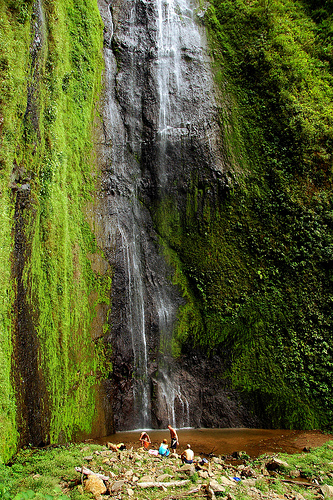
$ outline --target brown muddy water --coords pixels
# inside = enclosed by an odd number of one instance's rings
[[[195,454],[200,455],[230,455],[235,452],[244,451],[251,457],[254,458],[264,454],[287,453],[292,454],[302,452],[304,448],[315,448],[333,439],[333,434],[325,434],[320,431],[311,431],[259,429],[239,428],[209,429],[199,428],[201,429],[181,429],[177,430],[180,444],[177,450],[179,452],[186,448],[187,443],[190,444]],[[93,441],[103,444],[110,442],[115,444],[124,443],[128,449],[131,445],[135,448],[140,446],[139,438],[140,434],[140,430],[135,431],[117,432],[118,433]],[[161,441],[165,438],[170,442],[170,435],[168,429],[164,430],[154,430],[147,431],[152,442],[150,448],[157,449]]]

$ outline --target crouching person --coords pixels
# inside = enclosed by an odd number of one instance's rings
[[[192,449],[191,448],[190,444],[187,444],[187,449],[185,449],[181,455],[181,459],[183,463],[190,464],[192,464],[194,459],[194,453]]]
[[[165,439],[163,439],[163,441],[160,445],[158,452],[161,456],[165,456],[166,458],[170,453],[170,451],[168,447],[167,440]]]

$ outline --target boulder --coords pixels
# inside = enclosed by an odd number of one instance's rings
[[[225,486],[234,487],[236,483],[232,480],[224,476],[221,476],[220,480],[222,485]]]
[[[194,464],[184,464],[183,466],[179,468],[177,472],[181,473],[185,473],[186,475],[191,476],[196,472]]]
[[[204,479],[208,478],[208,473],[207,471],[199,470],[198,472],[198,476]]]
[[[92,474],[88,478],[85,482],[85,491],[90,492],[92,493],[95,498],[99,498],[100,496],[101,495],[107,492],[107,489],[104,483],[104,481],[97,476]]]
[[[214,493],[218,492],[221,493],[225,492],[225,488],[215,480],[214,479],[210,479],[209,484],[210,488],[214,491]]]

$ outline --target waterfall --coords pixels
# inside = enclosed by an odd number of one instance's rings
[[[107,39],[105,54],[106,68],[106,86],[104,110],[104,143],[107,157],[104,161],[106,166],[103,182],[103,188],[107,202],[103,217],[104,237],[107,241],[107,251],[112,265],[120,277],[121,285],[119,290],[115,289],[114,294],[123,295],[116,320],[118,327],[117,336],[111,343],[117,343],[126,351],[132,351],[127,356],[131,358],[132,408],[134,417],[129,427],[151,427],[150,408],[150,396],[146,334],[145,305],[146,293],[143,281],[141,228],[141,211],[137,196],[139,173],[138,167],[128,152],[130,142],[132,151],[136,146],[132,135],[132,141],[125,125],[115,86],[117,71],[117,63],[112,51],[112,40],[114,25],[110,6],[103,4],[102,16],[108,29],[106,33]],[[129,94],[129,106],[135,101],[134,93],[136,86],[135,75],[131,70],[128,82]],[[135,24],[135,11],[133,6],[130,11],[129,21],[128,39],[133,40],[134,36],[132,32]],[[130,53],[130,68],[135,66],[134,48]],[[101,244],[105,247],[105,241]]]
[[[103,105],[103,140],[100,146],[103,169],[103,198],[105,202],[101,215],[103,229],[100,243],[114,271],[110,339],[114,353],[113,365],[115,426],[117,430],[171,424],[178,427],[190,426],[190,403],[181,384],[176,362],[172,356],[172,339],[179,307],[183,302],[180,292],[171,284],[170,277],[172,273],[161,252],[151,213],[154,203],[172,194],[178,197],[178,186],[182,185],[183,205],[193,168],[198,168],[198,162],[206,168],[218,169],[220,165],[217,143],[220,132],[215,118],[216,108],[213,98],[210,64],[205,43],[204,28],[197,23],[195,5],[187,0],[98,0],[104,24],[105,94]]]

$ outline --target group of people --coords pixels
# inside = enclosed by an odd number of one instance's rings
[[[175,429],[171,425],[167,425],[170,432],[170,441],[171,439],[170,445],[170,449],[169,448],[168,444],[167,439],[163,439],[158,450],[158,454],[166,457],[170,455],[170,450],[175,453],[178,445],[179,447],[179,441],[177,433]],[[187,444],[187,448],[183,451],[181,455],[181,459],[183,463],[192,464],[194,459],[194,453],[191,448],[190,444]],[[148,449],[151,442],[150,438],[147,432],[143,431],[141,434],[139,439],[142,445],[146,449]]]

